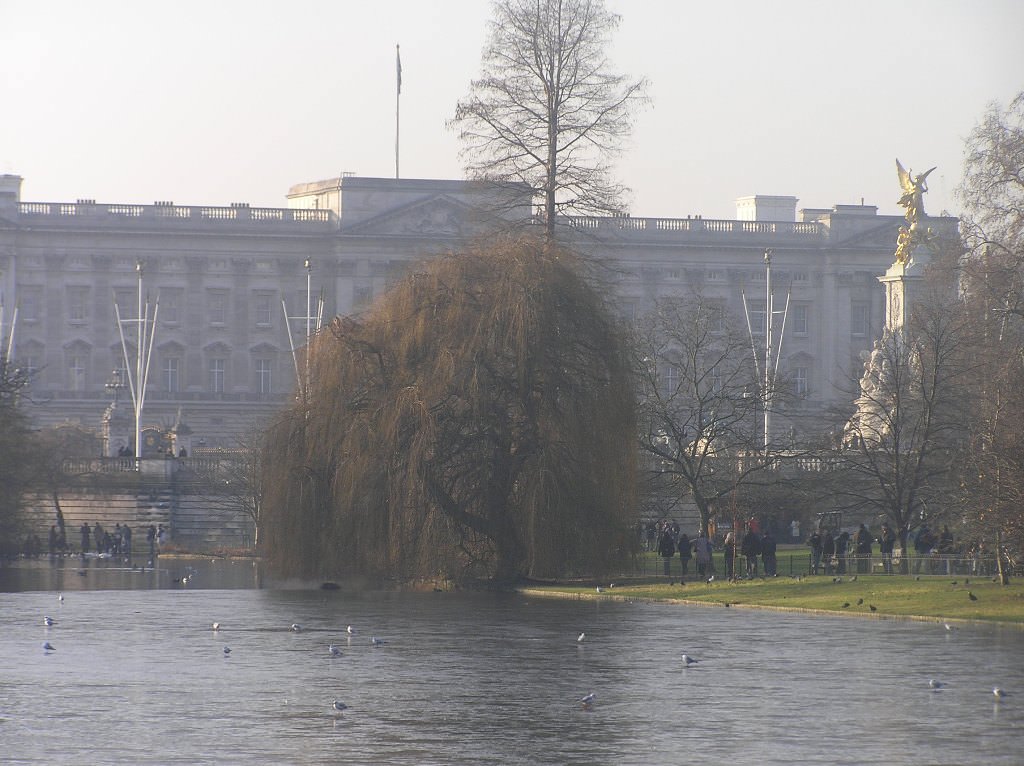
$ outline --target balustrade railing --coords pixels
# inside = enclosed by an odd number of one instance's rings
[[[575,229],[586,231],[602,230],[607,231],[667,232],[676,233],[682,232],[712,234],[738,234],[771,235],[814,239],[824,237],[826,233],[825,227],[817,222],[795,222],[741,221],[722,219],[689,218],[685,219],[669,218],[648,218],[589,216],[566,216],[562,219]]]
[[[245,206],[220,207],[216,206],[181,206],[169,204],[146,205],[120,204],[23,202],[18,206],[21,216],[35,218],[44,217],[56,220],[87,218],[92,222],[107,220],[134,220],[210,222],[248,222],[311,225],[325,225],[334,222],[333,212],[322,209],[253,208]]]

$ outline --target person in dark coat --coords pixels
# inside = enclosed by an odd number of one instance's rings
[[[686,533],[682,533],[679,538],[677,547],[681,561],[682,577],[685,578],[688,573],[688,565],[692,557],[692,552],[690,539]]]
[[[872,554],[872,537],[864,524],[862,522],[855,536],[855,548],[858,561],[858,573],[865,573],[869,571],[870,567],[870,561]]]
[[[842,531],[835,539],[835,553],[837,560],[837,574],[846,574],[846,557],[849,545],[850,535],[847,531]]]
[[[670,530],[666,527],[662,532],[659,539],[658,550],[664,561],[664,575],[668,577],[671,573],[671,561],[675,554],[676,550],[676,544],[671,534]]]
[[[741,552],[744,556],[746,560],[746,574],[747,578],[751,579],[757,575],[757,558],[760,553],[760,540],[757,533],[753,529],[748,527],[741,544]]]
[[[777,546],[776,542],[771,534],[770,530],[766,530],[763,535],[760,542],[760,548],[765,575],[769,577],[773,577],[777,576],[777,565],[776,554]]]
[[[878,539],[884,570],[886,574],[892,574],[892,564],[893,550],[895,546],[896,536],[887,523],[883,523]]]
[[[815,530],[808,539],[806,544],[811,547],[811,574],[818,574],[822,553],[822,539],[819,532]]]
[[[821,546],[822,560],[824,563],[825,574],[832,574],[834,570],[833,567],[833,560],[835,553],[835,545],[833,536],[830,530],[826,529],[821,532]]]

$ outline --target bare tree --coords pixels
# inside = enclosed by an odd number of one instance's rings
[[[969,510],[977,539],[1016,551],[1018,558],[1024,550],[1024,515],[1020,511],[1024,495],[1024,394],[1020,381],[1024,378],[1024,92],[1019,93],[1005,110],[993,102],[966,141],[963,183],[957,191],[966,211],[962,224],[968,250],[963,262],[963,288],[977,339],[970,350],[981,373],[972,397],[973,409],[970,447],[960,473],[964,507]]]
[[[645,82],[610,73],[606,50],[620,19],[605,8],[603,0],[495,0],[489,38],[483,52],[481,78],[472,82],[469,95],[458,103],[451,126],[459,131],[468,176],[491,181],[525,183],[541,197],[547,238],[554,239],[557,214],[564,211],[603,213],[619,211],[624,188],[610,178],[609,158],[617,153],[631,130],[633,108],[645,100]]]
[[[236,438],[234,447],[218,453],[216,463],[209,472],[200,475],[200,482],[210,494],[210,504],[214,509],[245,518],[253,526],[253,547],[259,548],[264,505],[263,454],[266,436],[265,432],[252,428]]]
[[[351,572],[402,576],[492,577],[499,580],[601,570],[626,555],[634,500],[634,397],[627,345],[600,292],[586,281],[582,259],[537,240],[510,240],[429,261],[396,286],[362,319],[338,319],[313,342],[310,400],[296,404],[271,431],[266,452],[264,542],[269,559],[282,573],[306,577]]]
[[[987,295],[994,303],[990,308],[1024,318],[1024,92],[1020,92],[1004,111],[998,104],[991,104],[983,118],[967,139],[963,181],[957,192],[967,212],[963,220],[964,237],[969,249],[969,255],[964,262],[974,292]]]
[[[757,448],[758,383],[753,364],[749,339],[731,325],[722,305],[695,294],[688,299],[662,301],[641,328],[639,375],[641,382],[641,449],[648,456],[647,473],[649,491],[691,497],[699,512],[701,532],[706,534],[719,502],[767,466]]]
[[[876,510],[905,535],[924,520],[937,518],[955,492],[954,468],[967,442],[969,398],[976,371],[966,353],[972,344],[971,327],[961,302],[948,297],[948,291],[915,301],[911,318],[904,329],[883,334],[866,362],[855,413],[847,423],[842,448],[836,451],[834,461],[840,469],[831,476],[837,480],[830,486],[839,507]]]

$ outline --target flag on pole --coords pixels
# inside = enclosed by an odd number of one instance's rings
[[[399,47],[400,46],[396,45],[396,63],[397,91],[400,95],[401,90],[402,80],[402,66],[400,56]]]

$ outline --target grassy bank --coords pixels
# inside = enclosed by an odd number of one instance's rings
[[[988,579],[931,577],[916,579],[911,576],[859,575],[856,579],[846,575],[838,583],[828,576],[794,578],[784,577],[751,581],[673,584],[654,578],[627,580],[609,585],[556,585],[531,587],[524,592],[540,595],[595,599],[639,599],[743,607],[759,607],[830,612],[869,617],[910,617],[941,620],[969,620],[1014,623],[1024,626],[1024,581],[1016,579],[1005,587]]]

